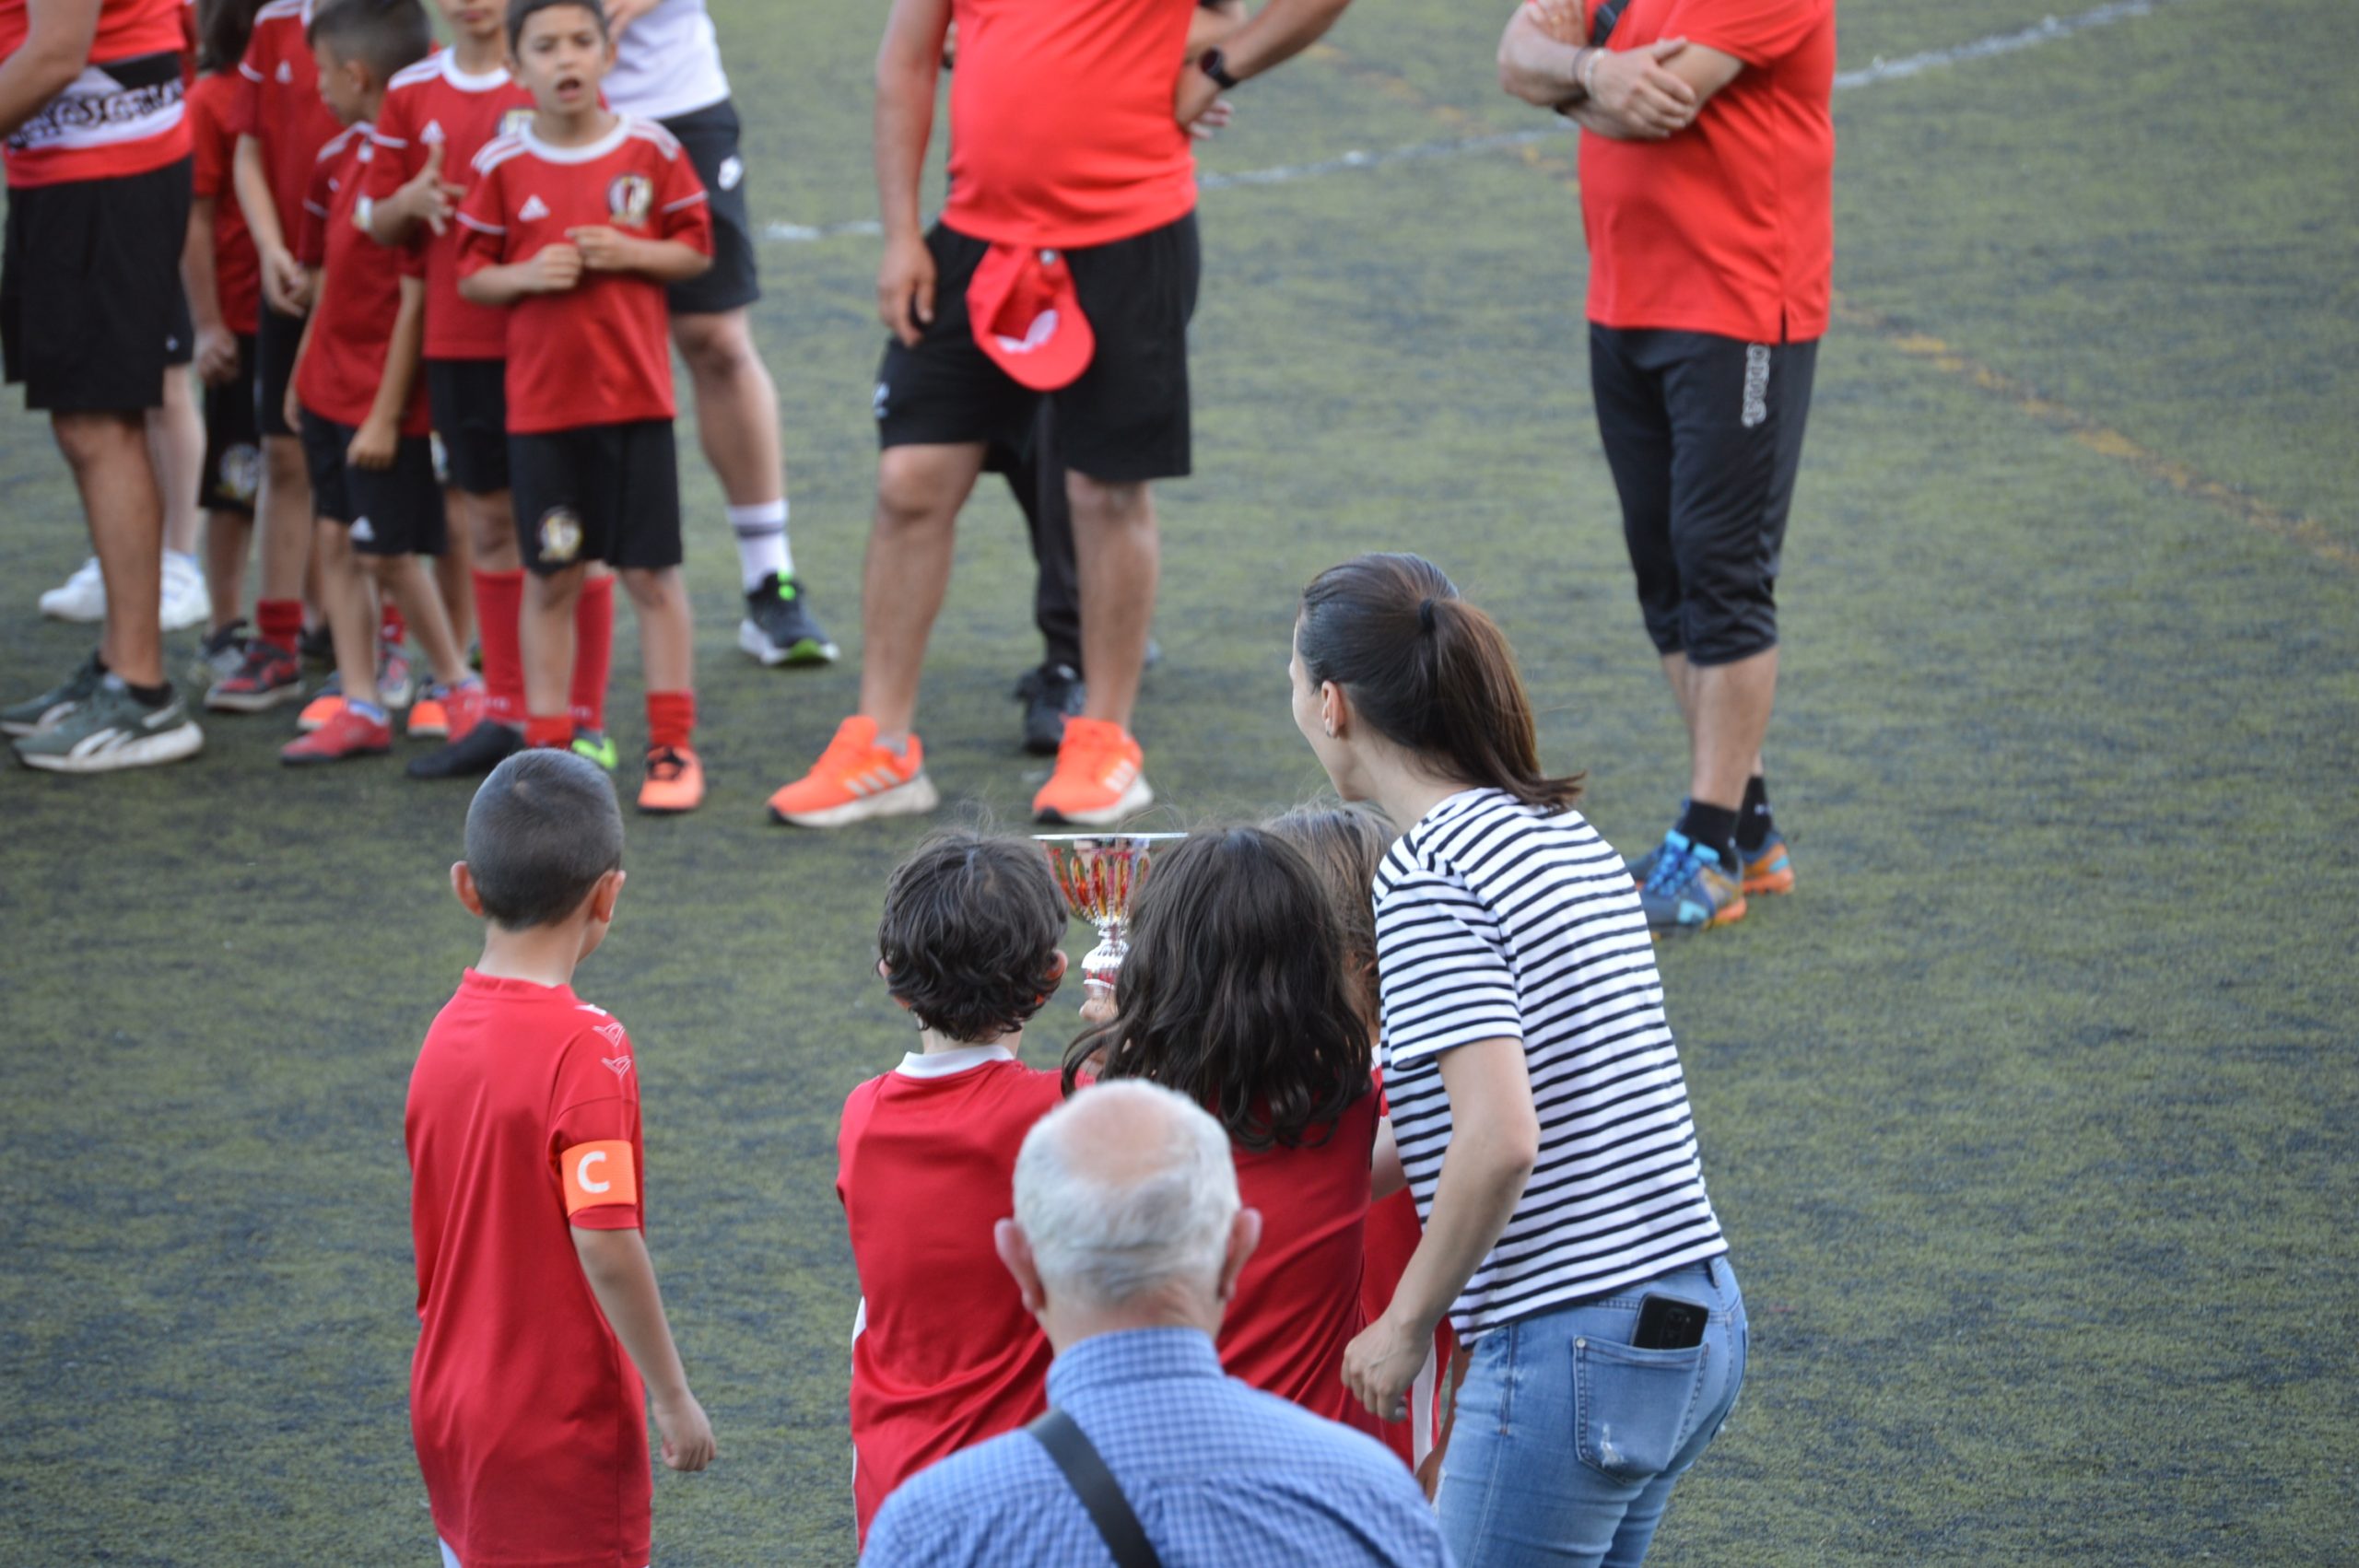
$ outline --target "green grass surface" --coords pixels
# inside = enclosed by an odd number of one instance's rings
[[[1753,1305],[1755,1358],[1742,1410],[1671,1510],[1661,1563],[2345,1562],[2359,1559],[2359,1178],[2353,1175],[2359,879],[2359,392],[2352,19],[2335,0],[2181,0],[2107,29],[1840,96],[1838,288],[1896,325],[1829,337],[1784,580],[1788,646],[1772,775],[1802,892],[1663,957],[1712,1182]],[[0,770],[0,1561],[135,1563],[431,1562],[404,1407],[414,1322],[400,1114],[416,1042],[477,940],[445,889],[467,790],[410,784],[390,762],[293,777],[275,766],[285,720],[221,719],[194,763],[97,781]],[[1682,787],[1680,740],[1637,626],[1586,392],[1580,229],[1571,192],[1508,151],[1208,194],[1206,293],[1197,324],[1198,478],[1166,489],[1165,649],[1138,721],[1173,823],[1277,807],[1319,781],[1285,716],[1283,665],[1295,585],[1358,548],[1421,548],[1507,624],[1541,705],[1548,760],[1590,770],[1592,816],[1625,847],[1658,835]],[[579,983],[632,1026],[646,1076],[651,1246],[724,1458],[702,1478],[657,1477],[660,1562],[842,1562],[852,1555],[843,1395],[854,1284],[830,1184],[839,1098],[908,1040],[868,968],[880,884],[918,825],[796,837],[764,823],[762,797],[808,762],[853,698],[854,672],[762,673],[734,652],[734,568],[710,474],[685,462],[711,802],[687,821],[632,824],[623,919]],[[1249,89],[1207,168],[1243,170],[1536,123],[1494,90],[1495,15],[1434,0],[1363,0],[1320,54]],[[800,562],[853,657],[857,574],[872,487],[873,240],[768,245],[759,333],[784,399]],[[868,216],[867,76],[878,12],[737,0],[715,6],[746,115],[757,218],[817,224]],[[1019,521],[996,493],[972,507],[927,677],[924,734],[950,810],[1019,821],[1039,767],[1017,753],[1011,677],[1035,658]],[[88,643],[31,607],[85,553],[62,462],[14,402],[1,417],[0,671],[10,697],[49,683]],[[1854,0],[1844,16],[1846,68],[2038,21],[2047,6]],[[2034,393],[2323,532],[2324,552],[2270,534],[2024,411]],[[618,729],[639,734],[634,638],[616,649]],[[1897,345],[1897,331],[1941,338],[1967,369]]]

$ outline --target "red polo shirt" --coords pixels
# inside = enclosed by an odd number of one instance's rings
[[[1826,331],[1831,289],[1833,130],[1829,107],[1836,60],[1835,0],[1630,0],[1608,42],[1621,52],[1675,36],[1731,55],[1745,64],[1736,77],[1708,100],[1692,125],[1663,141],[1619,141],[1584,134],[1579,153],[1581,205],[1590,259],[1588,317],[1604,327],[1691,330],[1763,344],[1813,340]]]

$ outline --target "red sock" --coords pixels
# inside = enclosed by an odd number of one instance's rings
[[[645,699],[651,748],[660,747],[687,748],[690,744],[695,725],[696,705],[693,691],[649,692]]]
[[[389,646],[400,647],[406,639],[406,626],[397,603],[388,594],[383,600],[381,610],[381,639]]]
[[[488,697],[487,717],[512,726],[524,719],[524,691],[519,628],[524,574],[520,570],[492,571],[477,568],[472,574],[483,658],[483,673]]]
[[[604,731],[612,649],[615,577],[585,579],[576,603],[576,649],[569,696],[572,721],[579,730]]]
[[[526,718],[524,734],[527,746],[563,749],[570,746],[575,731],[574,721],[569,715],[545,716],[532,715]]]
[[[256,612],[260,638],[289,654],[297,653],[303,623],[303,608],[300,599],[263,599],[258,601]]]

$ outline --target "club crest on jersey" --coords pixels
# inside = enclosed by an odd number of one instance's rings
[[[519,134],[530,125],[534,112],[530,107],[511,108],[501,115],[498,134],[503,135]]]
[[[645,225],[652,210],[653,190],[651,181],[645,175],[629,173],[617,176],[610,184],[607,193],[611,223],[619,227],[640,227]]]
[[[578,557],[582,543],[582,531],[579,516],[569,508],[557,507],[545,513],[538,525],[539,554],[544,561],[569,565]]]

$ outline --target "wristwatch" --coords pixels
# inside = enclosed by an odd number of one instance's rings
[[[1232,76],[1226,68],[1223,51],[1217,47],[1207,49],[1200,57],[1198,64],[1203,73],[1224,90],[1233,89],[1239,85],[1239,79]]]

